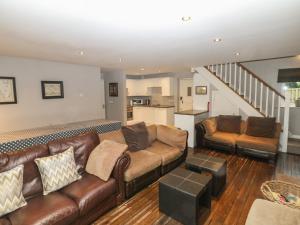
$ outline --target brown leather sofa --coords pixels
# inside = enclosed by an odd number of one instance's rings
[[[275,124],[275,133],[273,129],[274,134],[269,137],[252,136],[247,134],[247,130],[249,126],[248,120],[252,119],[256,119],[256,117],[249,117],[248,119],[247,121],[240,120],[240,122],[237,122],[236,121],[237,126],[233,125],[235,122],[229,122],[225,120],[220,119],[220,117],[234,117],[238,118],[238,116],[224,116],[222,115],[218,117],[211,117],[203,121],[197,125],[198,132],[197,133],[200,145],[213,149],[225,151],[232,153],[236,153],[243,154],[255,157],[267,159],[273,161],[276,159],[278,151],[280,134],[281,132],[281,125],[278,123]],[[265,118],[260,118],[258,119],[262,120]]]
[[[74,137],[51,142],[46,145],[39,145],[23,150],[0,155],[0,172],[6,171],[20,164],[24,164],[24,175],[23,194],[27,202],[27,205],[1,218],[0,219],[0,225],[30,225],[45,224],[49,225],[53,224],[58,225],[70,224],[74,225],[85,224],[89,224],[94,221],[107,211],[116,206],[123,201],[125,196],[124,177],[124,172],[129,165],[130,161],[128,154],[123,154],[118,160],[111,175],[110,179],[106,182],[95,176],[85,172],[85,168],[89,155],[94,148],[100,143],[98,135],[94,132],[91,132]],[[36,158],[43,157],[56,154],[65,150],[70,146],[74,146],[75,159],[77,168],[82,177],[81,179],[67,186],[60,190],[44,196],[42,193],[42,184],[39,172],[34,160]]]
[[[167,143],[159,140],[156,133],[157,125],[151,125],[147,127],[149,135],[149,141],[151,144],[151,146],[145,149],[134,152],[128,151],[131,159],[131,162],[128,168],[125,172],[124,177],[126,198],[129,198],[142,189],[158,179],[161,176],[180,165],[181,163],[185,161],[187,154],[187,143],[188,132],[181,130],[180,133],[186,135],[184,141],[184,148],[173,147],[175,146],[172,142],[176,143],[176,134],[173,135],[174,128],[163,126],[166,130],[168,136],[174,139]],[[121,130],[100,134],[100,139],[101,141],[106,139],[113,140],[120,143],[126,143],[125,139]]]

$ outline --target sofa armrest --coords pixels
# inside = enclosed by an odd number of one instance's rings
[[[202,121],[201,123],[203,127],[205,132],[204,134],[208,134],[210,136],[214,134],[217,130],[217,121],[215,117],[211,117],[209,118],[208,118]]]
[[[206,131],[204,125],[203,126],[202,122],[200,122],[195,125],[196,133],[196,141],[197,147],[205,146],[204,145],[203,140],[206,133]]]
[[[120,156],[116,163],[112,173],[112,177],[115,178],[117,183],[118,203],[119,204],[124,201],[125,197],[125,189],[124,174],[126,170],[129,166],[131,161],[130,156],[126,153],[125,153]]]

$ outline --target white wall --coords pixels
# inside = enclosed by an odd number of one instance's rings
[[[204,76],[203,76],[199,73],[195,73],[193,77],[193,109],[196,110],[207,110],[207,105],[211,100],[211,89],[210,82],[207,80],[206,80]],[[207,95],[197,95],[195,94],[195,90],[196,86],[207,86]]]
[[[105,118],[105,111],[102,107],[104,103],[104,81],[101,79],[99,67],[70,64],[22,58],[0,56],[0,76],[9,76],[16,77],[16,84],[18,104],[4,105],[0,105],[0,133],[9,131],[18,130],[49,125],[53,124],[57,124],[101,118]],[[64,82],[64,99],[42,99],[41,88],[41,80],[58,80]]]
[[[296,57],[286,58],[270,60],[257,61],[245,63],[242,63],[243,65],[253,72],[272,87],[278,91],[282,93],[283,93],[282,86],[282,84],[278,83],[277,84],[278,72],[279,69],[294,68],[299,68],[300,66],[300,57],[298,56]]]

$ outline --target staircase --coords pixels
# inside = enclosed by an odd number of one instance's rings
[[[238,104],[240,109],[244,111],[249,116],[275,117],[277,122],[280,122],[283,126],[283,131],[281,137],[281,150],[285,153],[287,149],[289,112],[290,99],[288,91],[284,96],[261,79],[254,73],[240,63],[235,62],[233,63],[214,64],[203,67],[194,68],[197,72],[206,77],[209,82],[215,85],[218,89],[223,91],[224,95],[230,91],[234,93],[226,97],[234,100]],[[235,100],[238,96],[239,101]]]

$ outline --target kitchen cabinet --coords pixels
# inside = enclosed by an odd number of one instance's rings
[[[174,94],[174,78],[170,77],[162,77],[164,78],[159,78],[139,79],[126,79],[127,96],[150,96],[151,94],[151,88],[154,87],[161,87],[162,91],[162,96],[173,96]]]
[[[136,106],[137,107],[133,107],[133,120],[136,121],[143,121],[150,124],[159,124],[170,125],[174,125],[174,107],[168,107],[164,108],[160,107]]]

